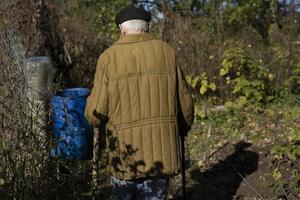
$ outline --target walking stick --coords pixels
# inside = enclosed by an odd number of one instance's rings
[[[185,200],[186,200],[186,182],[185,171],[186,167],[185,164],[185,142],[184,144],[185,139],[184,137],[186,136],[182,135],[181,136],[181,143],[182,163],[181,162],[182,168],[182,199]]]
[[[98,128],[94,128],[93,148],[93,159],[92,176],[92,199],[95,200],[97,199],[99,189],[98,186],[99,186],[98,181],[98,176],[99,164],[98,166],[99,158],[99,140],[100,136],[99,130]]]

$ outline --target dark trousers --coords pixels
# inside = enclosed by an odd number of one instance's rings
[[[111,182],[113,186],[113,192],[117,200],[163,200],[167,199],[167,195],[169,182],[169,178],[167,177],[158,177],[146,179],[131,180],[129,181],[121,180],[114,177],[111,177]]]

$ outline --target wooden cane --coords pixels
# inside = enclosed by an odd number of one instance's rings
[[[94,128],[93,148],[93,159],[92,176],[92,199],[95,200],[97,199],[99,189],[98,186],[99,186],[98,181],[99,161],[99,139],[100,135],[99,130],[98,128]]]
[[[182,199],[185,200],[186,200],[186,183],[185,168],[186,170],[185,161],[185,136],[183,135],[181,135],[181,143],[182,163],[181,162],[182,166]]]

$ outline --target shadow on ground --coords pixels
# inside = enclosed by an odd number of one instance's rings
[[[242,197],[235,197],[236,192],[240,185],[244,181],[242,177],[246,177],[254,172],[258,169],[258,161],[259,157],[257,153],[246,149],[248,147],[252,144],[241,142],[235,145],[235,151],[224,159],[220,161],[209,169],[202,171],[198,168],[193,170],[189,173],[191,177],[187,180],[189,184],[187,191],[187,195],[189,200],[221,200],[242,199]]]

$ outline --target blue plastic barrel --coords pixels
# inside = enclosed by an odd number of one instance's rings
[[[84,112],[86,104],[86,100],[89,94],[90,94],[90,90],[86,88],[70,88],[57,93],[50,101],[51,109],[51,116],[53,123],[53,128],[54,136],[56,140],[56,147],[50,150],[50,154],[52,157],[59,158],[75,160],[75,159],[84,160],[92,158],[93,134],[92,128],[89,125],[84,115]]]

